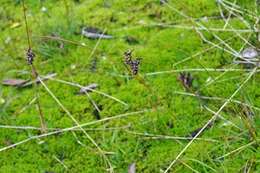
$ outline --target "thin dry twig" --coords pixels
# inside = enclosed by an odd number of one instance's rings
[[[7,146],[2,148],[0,148],[0,152],[3,151],[13,148],[20,145],[28,142],[32,140],[37,139],[43,138],[49,136],[66,132],[81,128],[92,125],[97,124],[103,122],[110,121],[112,120],[125,118],[132,115],[136,115],[151,112],[155,110],[150,109],[146,109],[144,110],[133,112],[122,114],[117,115],[115,116],[104,118],[103,119],[89,122],[74,126],[67,128],[61,129],[56,131],[50,132],[44,134],[28,137],[30,138],[25,139],[13,144]]]
[[[95,93],[97,93],[104,96],[116,101],[124,105],[124,106],[128,106],[128,104],[118,99],[103,92],[90,88],[89,89],[89,90]],[[70,82],[63,80],[55,78],[50,78],[50,80],[51,80],[65,84],[80,88],[81,89],[85,87],[81,85],[76,83]]]
[[[252,145],[256,143],[256,141],[253,141],[236,149],[228,153],[227,153],[224,155],[217,158],[215,159],[218,160],[219,160],[228,156],[235,153],[243,150]]]
[[[144,136],[149,138],[150,139],[165,139],[180,140],[190,140],[194,138],[191,137],[185,137],[177,136],[161,135],[146,133],[144,133],[136,132],[128,130],[125,130],[126,132],[130,134]],[[198,140],[210,142],[219,142],[219,141],[214,139],[200,138],[195,139]]]

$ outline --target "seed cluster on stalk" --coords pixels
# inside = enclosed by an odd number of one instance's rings
[[[124,55],[124,60],[125,64],[129,66],[133,75],[137,75],[139,70],[139,67],[141,60],[140,58],[133,59],[132,56],[132,52],[133,51],[129,50],[125,52]]]
[[[30,47],[27,51],[26,55],[27,57],[27,61],[29,65],[32,65],[35,57],[35,55]]]

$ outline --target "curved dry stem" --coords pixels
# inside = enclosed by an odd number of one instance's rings
[[[128,104],[118,99],[103,92],[93,89],[89,88],[90,91],[94,92],[109,98],[118,102],[126,106],[128,106]],[[73,86],[80,88],[81,88],[85,87],[81,85],[76,83],[70,82],[67,81],[54,78],[51,77],[50,80],[51,80],[65,84]]]
[[[104,119],[89,122],[74,126],[67,128],[61,129],[51,132],[39,135],[29,137],[29,138],[23,140],[11,145],[1,148],[0,147],[0,152],[3,151],[10,149],[25,143],[35,139],[43,138],[48,136],[52,136],[53,135],[62,133],[74,130],[88,126],[96,124],[103,122],[109,121],[117,119],[125,118],[132,115],[136,115],[146,113],[154,111],[151,109],[146,109],[144,110],[133,112],[122,114],[117,115],[112,117],[102,118]]]

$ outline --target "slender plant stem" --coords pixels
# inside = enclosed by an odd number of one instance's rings
[[[43,113],[40,102],[40,97],[38,89],[37,83],[32,84],[34,85],[36,98],[36,103],[39,114],[39,117],[42,131],[41,129],[41,131],[42,133],[46,133],[47,131],[46,123],[45,122]],[[31,50],[32,46],[32,45],[29,32],[28,21],[27,23],[26,9],[25,5],[24,0],[22,1],[23,9],[24,18],[26,29],[27,38],[28,44],[28,50]],[[31,64],[28,64],[31,66],[32,76],[33,80],[36,80],[38,78],[38,74],[36,69],[32,62]]]

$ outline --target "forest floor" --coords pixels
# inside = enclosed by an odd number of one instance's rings
[[[259,68],[260,49],[259,0],[130,0],[78,0],[48,1],[24,0],[1,0],[0,15],[0,173],[59,173],[64,172],[81,173],[123,172],[134,173],[200,172],[207,173],[216,172],[235,173],[242,172],[247,173],[260,172],[259,132],[260,126],[260,81]],[[29,47],[35,56],[27,55]],[[32,80],[39,81],[36,85]],[[49,79],[43,80],[47,75]]]

